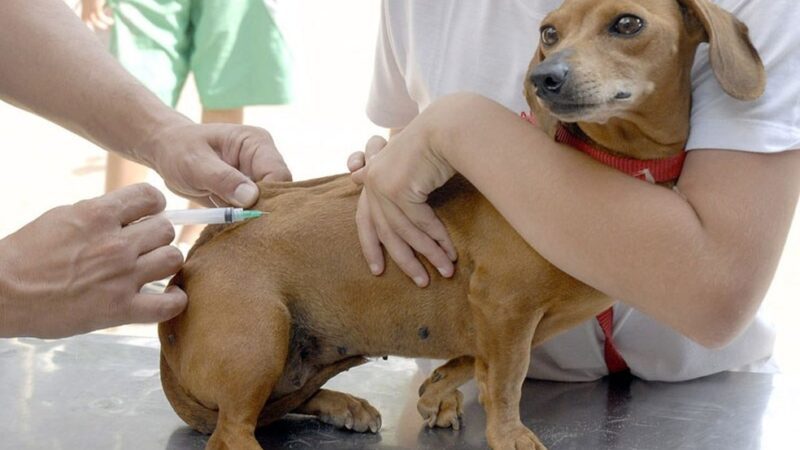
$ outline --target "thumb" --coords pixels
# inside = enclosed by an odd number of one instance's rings
[[[255,203],[260,191],[253,181],[233,167],[216,158],[208,158],[196,167],[194,175],[196,179],[193,185],[209,192],[231,205],[239,207],[249,207]]]

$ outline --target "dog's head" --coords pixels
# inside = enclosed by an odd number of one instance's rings
[[[725,92],[738,99],[749,100],[759,97],[765,88],[766,76],[760,58],[749,40],[747,27],[731,14],[706,0],[566,0],[561,7],[547,16],[541,25],[540,43],[525,80],[525,95],[532,109],[539,116],[543,111],[563,122],[605,123],[612,118],[626,119],[640,117],[650,109],[674,107],[684,109],[675,112],[687,121],[691,89],[690,73],[696,49],[700,42],[708,42],[712,69]],[[676,102],[676,96],[684,99]]]

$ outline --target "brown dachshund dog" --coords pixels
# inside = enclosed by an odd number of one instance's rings
[[[419,289],[391,262],[381,277],[372,276],[362,260],[354,219],[360,189],[345,175],[296,183],[263,184],[256,208],[271,213],[264,219],[206,229],[174,282],[186,291],[190,300],[185,313],[160,325],[161,375],[165,393],[178,415],[196,430],[212,434],[207,449],[260,450],[253,430],[290,412],[315,415],[323,422],[353,430],[378,432],[381,416],[367,401],[319,387],[336,374],[366,361],[365,357],[388,355],[449,359],[420,388],[419,410],[429,426],[458,428],[463,395],[456,389],[475,375],[487,417],[487,440],[493,449],[544,449],[535,435],[520,421],[519,402],[532,347],[610,307],[612,300],[560,271],[537,254],[466,180],[457,176],[431,195],[430,202],[450,233],[460,257],[453,279],[434,278],[429,288]],[[681,152],[689,133],[691,70],[697,45],[709,41],[711,64],[722,88],[733,97],[753,100],[764,91],[765,71],[742,23],[707,0],[568,0],[545,19],[540,43],[523,88],[540,125],[552,134],[559,123],[611,153],[639,159],[664,158]]]

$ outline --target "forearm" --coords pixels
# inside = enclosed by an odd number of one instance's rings
[[[716,198],[710,184],[693,173],[706,173],[689,160],[681,180],[682,195],[663,187],[651,185],[601,165],[582,154],[557,144],[498,104],[475,96],[460,94],[430,108],[426,119],[431,130],[431,147],[474,184],[483,193],[529,244],[560,269],[617,299],[622,300],[703,344],[714,346],[726,343],[750,321],[770,283],[791,221],[793,208],[785,208],[777,215],[771,210],[768,221],[756,211],[736,211],[736,205],[757,205],[769,202],[792,204],[797,200],[798,157],[776,169],[784,172],[763,175],[788,180],[781,198],[748,198],[747,188],[735,191],[739,199]],[[730,225],[749,216],[761,219],[742,230]],[[735,167],[721,176],[736,177]],[[766,236],[779,236],[765,245]]]
[[[137,147],[144,138],[169,125],[187,123],[188,119],[170,109],[125,71],[108,53],[61,0],[5,0],[0,6],[0,28],[6,38],[0,40],[0,96],[3,100],[42,116],[92,141],[106,149],[118,152],[131,159],[149,164],[149,156]]]

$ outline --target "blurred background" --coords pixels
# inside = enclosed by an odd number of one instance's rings
[[[304,0],[280,3],[282,24],[294,58],[295,93],[294,102],[288,106],[248,107],[245,111],[245,123],[269,129],[297,181],[346,171],[346,157],[354,151],[360,150],[371,135],[386,133],[368,121],[364,112],[372,73],[372,61],[378,24],[379,2]],[[0,236],[6,236],[53,207],[101,195],[104,188],[105,152],[86,141],[42,119],[0,102],[0,121],[3,125],[0,141],[4,159],[0,190],[8,211],[0,216]],[[793,348],[800,340],[800,238],[800,213],[796,219],[779,268],[766,300],[766,306],[778,328],[777,359],[784,372],[800,374],[800,353]],[[177,109],[194,120],[199,120],[201,107],[193,83],[191,78],[187,83]],[[133,325],[106,331],[115,333],[155,336],[155,327],[151,325]],[[148,181],[162,188],[168,196],[168,208],[185,208],[186,201],[167,192],[157,175],[151,174]],[[75,0],[68,0],[69,6],[75,6]]]

